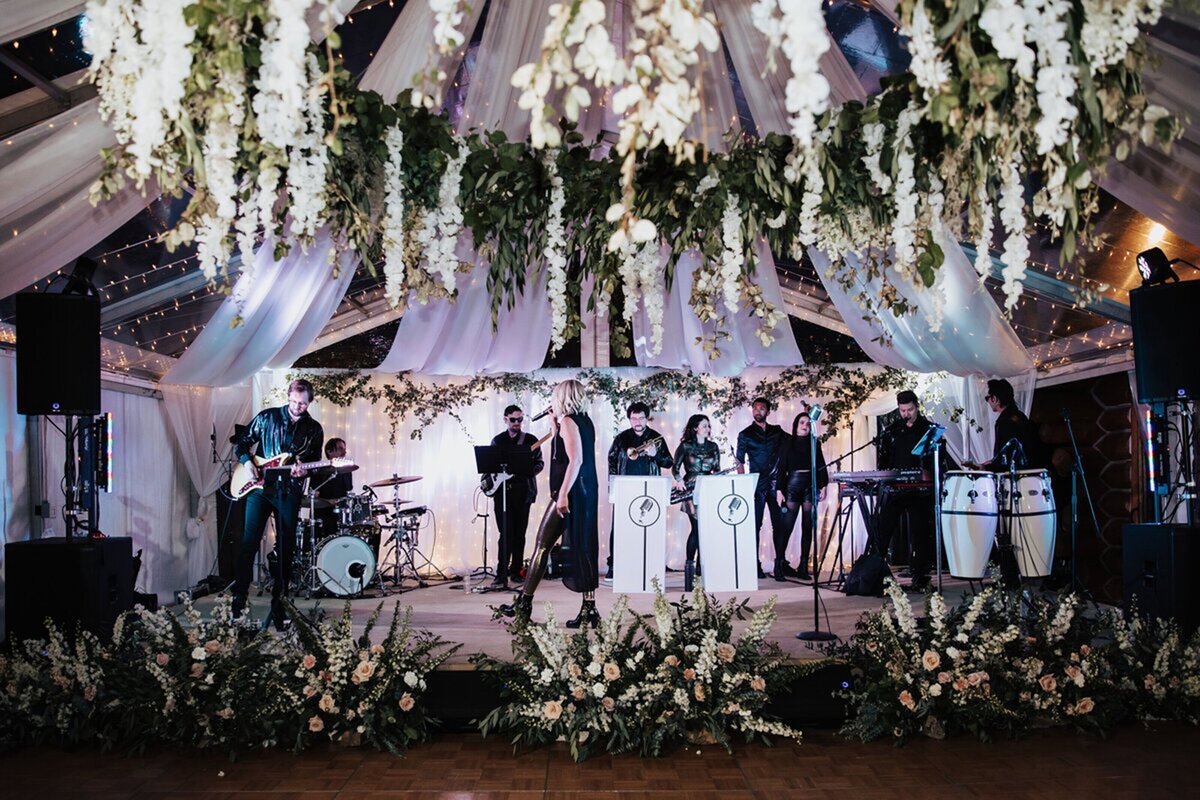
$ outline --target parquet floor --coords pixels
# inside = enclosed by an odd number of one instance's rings
[[[514,756],[506,740],[461,734],[445,735],[399,759],[367,749],[322,748],[297,756],[276,752],[255,754],[232,763],[222,757],[163,750],[133,758],[88,749],[75,752],[43,747],[0,757],[0,798],[114,798],[202,800],[245,798],[268,800],[382,800],[387,797],[420,800],[723,800],[922,800],[1082,798],[1187,798],[1200,796],[1200,772],[1195,767],[1200,748],[1200,729],[1165,723],[1149,728],[1124,726],[1105,741],[1061,731],[1039,732],[1024,740],[987,743],[962,738],[945,742],[919,741],[898,749],[885,742],[853,744],[825,730],[808,734],[803,745],[739,747],[733,755],[715,747],[677,751],[665,759],[598,757],[576,766],[562,746]]]

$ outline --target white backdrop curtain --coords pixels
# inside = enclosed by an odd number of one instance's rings
[[[0,533],[4,534],[0,545],[29,539],[31,534],[30,476],[28,466],[28,457],[26,417],[17,413],[16,394],[16,365],[14,353],[0,351]],[[0,553],[0,639],[4,636],[4,622],[5,618],[4,591],[7,565],[4,551]]]
[[[226,462],[234,448],[229,442],[235,424],[246,423],[251,417],[251,390],[249,384],[220,388],[162,384],[163,407],[183,464],[199,499],[195,515],[187,523],[187,573],[189,586],[210,574],[217,547],[218,527],[214,494],[226,478]],[[213,440],[215,436],[216,461],[212,458]]]
[[[232,296],[228,297],[163,379],[164,383],[228,386],[244,382],[264,367],[289,365],[302,355],[319,334],[339,305],[352,278],[360,256],[351,251],[343,251],[338,257],[338,275],[334,278],[328,256],[333,243],[324,228],[306,253],[297,245],[281,260],[275,261],[273,240],[268,238],[254,255],[255,265],[251,275],[243,274],[236,283]],[[239,316],[243,321],[235,327],[234,322]]]
[[[75,0],[0,0],[0,44],[31,34],[72,18],[83,12],[85,3]]]
[[[13,143],[0,148],[0,225],[5,235],[0,238],[0,297],[11,295],[43,278],[77,258],[142,210],[158,194],[153,185],[147,187],[146,197],[129,185],[112,199],[93,207],[88,199],[89,188],[101,172],[100,148],[114,146],[114,136],[97,115],[98,99],[91,99],[67,110],[38,125],[7,138]]]
[[[107,536],[132,536],[134,554],[141,548],[143,561],[137,585],[140,590],[158,594],[161,600],[169,600],[175,591],[190,585],[188,570],[189,549],[186,533],[190,503],[189,480],[168,425],[162,401],[152,396],[104,389],[101,394],[101,408],[114,414],[114,492],[100,494],[100,527]],[[61,507],[63,500],[58,488],[62,479],[64,446],[62,435],[44,417],[40,421],[44,445],[42,475],[52,510]],[[44,535],[63,535],[62,524],[55,514],[52,533],[49,524]]]
[[[431,508],[437,520],[420,532],[420,550],[444,571],[458,573],[482,564],[483,522],[476,513],[494,514],[490,501],[477,494],[478,478],[474,469],[472,446],[486,444],[503,428],[503,409],[512,402],[529,412],[546,407],[546,395],[488,396],[460,411],[461,423],[445,414],[425,430],[419,440],[409,436],[417,426],[410,419],[398,427],[394,445],[388,442],[389,423],[383,406],[360,400],[341,408],[318,397],[309,410],[323,426],[327,437],[340,436],[348,442],[348,456],[361,466],[354,476],[356,487],[396,474],[423,476],[421,481],[402,486],[397,496]],[[691,413],[708,413],[713,423],[715,438],[722,450],[722,467],[732,465],[737,432],[751,422],[750,409],[737,409],[725,425],[709,409],[697,408],[679,398],[669,398],[666,410],[655,413],[650,425],[664,435],[673,453]],[[597,427],[596,458],[600,482],[601,559],[607,556],[611,508],[608,504],[607,455],[613,436],[627,425],[623,408],[615,413],[605,399],[592,398],[588,410]],[[282,403],[286,386],[284,370],[263,371],[255,379],[255,410]],[[683,513],[674,510],[669,520],[667,562],[671,568],[682,568],[688,525]],[[534,528],[548,498],[548,470],[538,478],[538,497],[531,518],[526,557],[532,553]],[[771,419],[790,432],[798,398],[776,398],[778,407]],[[822,447],[828,460],[850,449],[851,432],[848,425]],[[849,563],[866,542],[860,527],[851,527],[846,542],[845,558]],[[769,516],[762,530],[760,560],[769,567],[774,558]],[[821,506],[821,529],[828,533],[837,503],[834,491]],[[541,370],[532,374],[553,383],[576,374],[577,370]],[[741,376],[751,387],[766,376],[779,374],[776,369],[750,369]],[[488,521],[488,559],[494,563],[497,557],[495,516]],[[616,372],[625,379],[644,377],[658,370],[626,367]],[[799,559],[800,539],[798,530],[791,541],[787,555],[794,564]],[[462,378],[416,376],[415,380],[441,384],[463,382]],[[865,419],[856,418],[855,441],[860,444],[870,437],[863,435]],[[854,459],[857,470],[874,463],[873,456],[860,453]],[[526,428],[539,437],[549,429],[541,421]],[[378,385],[386,384],[387,377],[380,375],[371,379]],[[837,543],[828,550],[831,564]],[[385,490],[380,496],[390,500],[391,493]]]
[[[735,315],[728,314],[724,328],[731,338],[718,342],[721,358],[711,360],[697,339],[715,331],[715,323],[701,323],[688,304],[692,285],[692,274],[701,263],[702,256],[697,251],[687,251],[680,256],[671,289],[664,298],[662,350],[655,355],[650,352],[652,332],[644,305],[640,306],[633,320],[633,345],[639,365],[678,369],[690,369],[697,372],[731,376],[739,374],[747,367],[789,366],[804,364],[787,319],[779,323],[774,331],[775,341],[765,347],[757,336],[759,320],[745,307]],[[754,280],[763,290],[764,299],[779,309],[784,307],[774,260],[764,240],[756,242],[757,263]],[[669,248],[664,244],[661,258],[665,262]]]

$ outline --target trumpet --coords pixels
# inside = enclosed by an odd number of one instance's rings
[[[627,448],[626,453],[627,457],[631,460],[636,460],[653,446],[657,447],[660,444],[664,442],[664,438],[660,436],[634,447]]]

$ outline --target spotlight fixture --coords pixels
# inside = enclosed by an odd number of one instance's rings
[[[1181,263],[1198,270],[1196,266],[1182,259],[1168,259],[1162,249],[1155,247],[1137,254],[1137,267],[1142,279],[1143,286],[1151,286],[1180,281],[1179,277],[1172,268],[1174,264]]]

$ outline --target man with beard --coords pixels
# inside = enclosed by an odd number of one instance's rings
[[[634,402],[627,408],[627,416],[630,426],[615,437],[608,454],[608,468],[610,477],[618,475],[656,476],[661,474],[662,469],[670,469],[674,462],[661,434],[648,426],[649,407],[641,402]],[[613,579],[613,529],[610,525],[610,536],[605,581]]]
[[[772,406],[768,399],[759,396],[752,403],[753,422],[739,433],[735,458],[738,464],[739,474],[747,471],[743,465],[748,461],[749,472],[759,474],[754,499],[755,521],[756,554],[759,550],[764,505],[769,511],[773,532],[782,531],[784,525],[775,493],[776,474],[779,456],[785,442],[786,436],[781,427],[767,422]],[[798,573],[784,561],[785,572],[793,576]],[[758,579],[765,579],[766,573],[759,562],[758,569]]]

